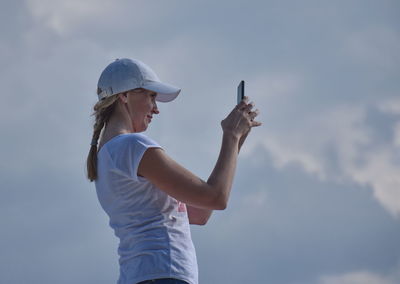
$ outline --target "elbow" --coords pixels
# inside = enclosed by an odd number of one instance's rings
[[[215,203],[215,207],[214,210],[225,210],[227,207],[228,199],[221,195],[219,195]]]
[[[217,188],[213,187],[208,197],[207,204],[203,207],[205,207],[212,210],[224,210],[228,207],[227,206],[229,195],[227,195],[226,191],[222,189]]]
[[[206,219],[202,220],[201,220],[196,223],[196,225],[203,226],[207,224],[208,220],[204,220]]]
[[[198,225],[199,225],[203,226],[207,224],[210,218],[211,214],[210,212],[209,214],[202,218],[201,219]]]
[[[227,207],[227,202],[223,202],[223,204],[222,202],[216,210],[221,210],[221,211],[226,209]]]
[[[196,225],[203,226],[207,224],[209,218],[200,218],[202,219],[190,220],[189,224],[190,223],[192,225]]]

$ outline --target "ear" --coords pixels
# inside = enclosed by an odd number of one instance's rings
[[[128,101],[127,95],[128,96],[127,92],[123,92],[125,93],[122,93],[118,95],[119,99],[122,103],[127,103]]]

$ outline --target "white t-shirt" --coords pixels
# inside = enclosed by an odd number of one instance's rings
[[[116,136],[103,145],[98,154],[98,177],[95,181],[96,190],[100,204],[110,218],[109,224],[114,230],[116,235],[120,240],[118,251],[120,268],[120,276],[117,284],[132,284],[146,280],[160,278],[177,278],[192,284],[198,284],[198,269],[195,249],[192,242],[188,217],[185,204],[178,201],[158,188],[145,178],[137,175],[138,165],[146,149],[154,147],[161,148],[159,144],[141,133],[130,133]]]

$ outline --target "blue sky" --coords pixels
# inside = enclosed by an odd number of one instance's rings
[[[0,79],[3,99],[0,105],[1,149],[0,171],[1,193],[0,283],[114,283],[118,276],[117,241],[96,198],[94,186],[85,179],[85,162],[92,134],[91,108],[96,101],[96,83],[102,69],[115,58],[128,57],[142,60],[153,68],[162,80],[182,87],[182,93],[172,104],[159,104],[160,114],[153,119],[147,134],[160,143],[172,157],[203,179],[207,179],[216,161],[221,141],[220,122],[235,104],[237,83],[244,78],[248,96],[256,103],[263,126],[253,129],[241,153],[230,201],[227,210],[215,212],[206,227],[191,226],[199,261],[200,283],[349,284],[394,284],[400,282],[400,82],[400,5],[398,1],[133,1],[25,0],[21,1],[2,1],[0,12]]]

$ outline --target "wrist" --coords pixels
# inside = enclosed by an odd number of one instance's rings
[[[223,140],[224,140],[235,143],[239,143],[240,137],[237,135],[231,132],[224,131],[223,136]]]

